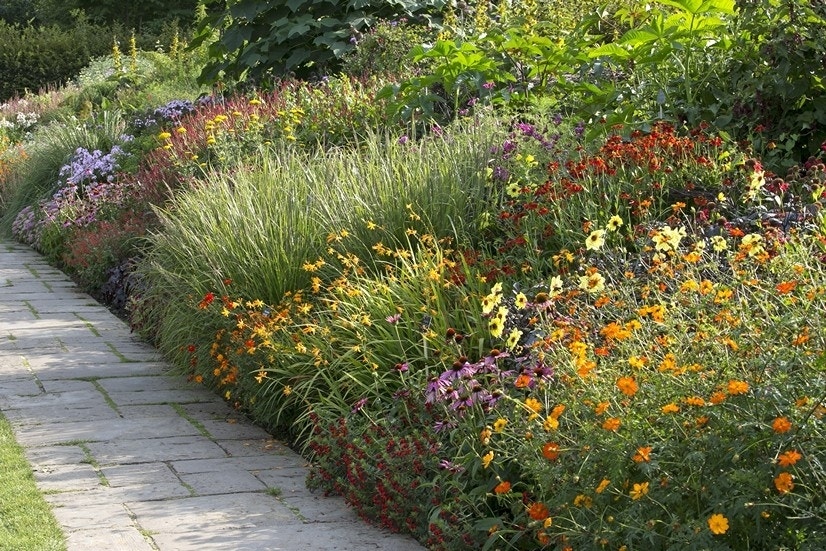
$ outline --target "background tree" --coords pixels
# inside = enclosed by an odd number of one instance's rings
[[[263,2],[255,0],[208,0],[208,5],[217,11],[201,23],[194,46],[211,41],[209,49],[211,60],[202,74],[202,81],[213,82],[221,78],[236,80],[250,78],[258,82],[290,73],[305,77],[336,70],[340,67],[342,56],[351,50],[361,34],[381,20],[401,17],[429,22],[444,8],[446,0],[290,0],[280,2]],[[213,33],[219,31],[217,39]]]

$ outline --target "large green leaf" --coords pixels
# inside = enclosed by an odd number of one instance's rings
[[[602,57],[612,57],[620,59],[627,59],[631,57],[630,52],[621,46],[615,43],[608,43],[592,49],[587,53],[591,59]]]

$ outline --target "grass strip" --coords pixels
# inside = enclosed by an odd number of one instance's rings
[[[0,470],[2,483],[0,483],[0,551],[49,551],[66,549],[64,536],[49,506],[36,486],[32,471],[24,456],[22,448],[15,441],[11,427],[4,416],[0,413]]]

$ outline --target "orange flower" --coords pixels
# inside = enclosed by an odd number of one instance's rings
[[[546,506],[541,502],[534,502],[528,509],[528,515],[532,520],[542,521],[549,517],[549,512]]]
[[[777,490],[781,493],[787,493],[791,491],[794,487],[793,478],[791,474],[787,472],[781,472],[774,480],[774,484]]]
[[[637,453],[633,456],[633,460],[638,463],[642,462],[646,462],[650,461],[650,454],[652,450],[651,446],[644,446],[637,449]]]
[[[667,404],[661,408],[662,412],[665,414],[669,414],[679,412],[679,406],[672,402],[672,403]]]
[[[530,397],[525,399],[524,403],[527,408],[535,413],[539,413],[543,408],[542,404],[536,398]]]
[[[789,293],[795,289],[797,285],[797,281],[789,281],[785,282],[782,282],[776,285],[776,289],[779,294],[785,294]]]
[[[727,390],[729,395],[735,395],[744,394],[748,392],[749,388],[749,384],[744,381],[734,380],[730,380],[727,386]]]
[[[516,388],[527,388],[533,380],[531,376],[522,372],[517,378],[514,384]]]
[[[559,456],[559,445],[555,442],[548,442],[543,446],[542,451],[543,456],[547,459],[552,461],[557,459]]]
[[[792,341],[792,346],[801,346],[807,342],[811,338],[808,332],[808,328],[804,328],[802,332],[794,339]]]
[[[595,489],[595,493],[600,494],[608,487],[610,483],[610,479],[603,479],[600,483]]]
[[[609,402],[605,401],[604,402],[600,402],[595,408],[595,414],[599,416],[603,414],[608,408],[610,404]]]
[[[793,465],[802,458],[801,454],[795,450],[788,450],[780,455],[778,458],[778,463],[783,467],[788,467]]]
[[[717,391],[712,394],[709,399],[712,404],[717,405],[725,401],[727,396],[726,395],[726,394],[721,391]]]
[[[609,431],[617,431],[621,424],[621,419],[617,418],[609,418],[602,424],[602,428]]]
[[[780,434],[788,432],[791,429],[792,425],[788,418],[784,416],[773,419],[772,427],[774,432]]]
[[[511,488],[511,483],[507,481],[501,481],[494,489],[494,493],[498,495],[504,494],[509,492]]]
[[[639,387],[633,377],[620,377],[616,384],[620,391],[627,396],[634,396],[637,392]]]
[[[707,521],[711,532],[716,535],[720,535],[725,533],[728,531],[729,527],[728,519],[722,514],[717,513],[709,517]]]
[[[705,401],[702,397],[692,396],[684,399],[684,403],[691,406],[700,407],[705,406]]]
[[[578,507],[582,507],[589,508],[592,506],[592,498],[583,494],[578,494],[575,498],[573,502],[574,506]]]
[[[550,416],[555,419],[559,419],[559,418],[564,411],[565,411],[566,407],[564,404],[557,404],[552,410]]]

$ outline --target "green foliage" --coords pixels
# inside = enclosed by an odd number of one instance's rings
[[[721,114],[728,117],[723,123],[739,136],[752,138],[756,151],[762,152],[769,164],[784,167],[804,161],[816,152],[826,137],[826,88],[820,75],[826,53],[826,47],[820,38],[826,31],[826,9],[822,3],[772,0],[743,0],[738,2],[741,23],[735,48],[727,66],[727,85],[722,100]]]
[[[391,75],[396,78],[400,72],[404,74],[417,71],[416,66],[409,63],[408,58],[409,53],[415,46],[428,41],[434,34],[434,29],[424,25],[401,20],[392,22],[382,21],[366,32],[357,36],[355,47],[351,52],[345,55],[342,61],[342,71],[346,74],[359,77],[367,75]]]
[[[253,0],[229,0],[225,10],[203,20],[199,26],[200,36],[194,41],[195,45],[212,42],[209,48],[211,60],[202,73],[203,81],[211,83],[225,78],[232,81],[250,78],[259,82],[270,81],[291,72],[299,76],[331,74],[337,70],[342,57],[353,49],[356,36],[379,21],[400,17],[427,16],[443,4],[443,0],[395,0],[391,2],[372,0],[294,0],[276,3],[266,3]],[[213,42],[213,29],[221,30],[220,38]]]
[[[661,0],[664,10],[646,18],[643,23],[629,30],[619,38],[590,49],[588,57],[621,73],[622,77],[612,81],[603,79],[586,85],[590,94],[587,111],[592,115],[605,115],[608,124],[644,120],[662,119],[684,121],[695,124],[714,116],[708,110],[713,107],[714,98],[711,89],[726,78],[724,61],[734,44],[728,30],[734,19],[734,1]]]
[[[139,2],[123,2],[115,0],[31,0],[31,11],[36,17],[36,23],[43,25],[52,25],[69,26],[65,24],[71,20],[72,14],[81,11],[94,23],[106,26],[115,24],[123,27],[137,29],[140,34],[156,34],[163,25],[176,19],[188,26],[193,20],[198,0],[143,0]]]
[[[34,18],[34,9],[32,0],[6,0],[0,7],[0,19],[11,25],[17,24],[24,25]]]
[[[16,96],[22,96],[27,91],[36,92],[48,86],[55,86],[67,83],[87,64],[92,57],[104,54],[110,47],[110,35],[107,30],[87,23],[81,19],[69,30],[64,30],[56,26],[39,28],[13,26],[0,21],[0,73],[4,75],[0,83],[0,102]]]

